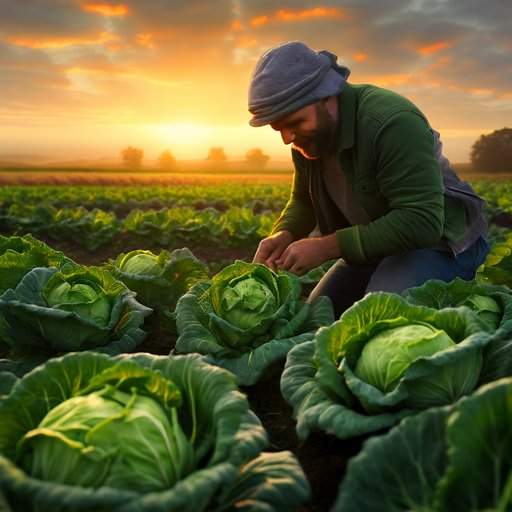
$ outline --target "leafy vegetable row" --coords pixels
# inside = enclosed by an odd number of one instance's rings
[[[152,243],[165,247],[194,242],[204,244],[221,242],[226,245],[231,246],[254,244],[269,233],[277,215],[268,212],[255,215],[251,209],[234,207],[222,212],[212,208],[197,211],[190,208],[179,208],[155,210],[132,210],[128,216],[122,220],[118,219],[114,213],[96,209],[89,211],[83,207],[58,209],[47,205],[26,205],[19,203],[11,206],[0,217],[0,229],[4,232],[10,232],[21,234],[45,235],[55,240],[73,241],[80,246],[92,251],[107,244],[117,237],[123,237],[123,241],[146,242],[149,236]]]
[[[225,185],[147,186],[76,186],[3,186],[0,190],[0,204],[4,209],[14,204],[35,205],[45,205],[57,208],[74,208],[80,205],[90,210],[95,208],[115,212],[119,215],[134,209],[156,209],[176,207],[193,207],[197,209],[212,207],[222,211],[234,206],[252,209],[256,213],[266,210],[279,212],[287,201],[289,193],[289,185],[286,183],[274,185],[229,184]]]

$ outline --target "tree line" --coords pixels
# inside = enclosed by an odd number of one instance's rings
[[[512,172],[512,129],[506,127],[485,135],[481,135],[477,141],[472,145],[470,156],[472,170],[480,172]],[[122,162],[127,168],[136,169],[141,167],[145,152],[140,148],[129,146],[121,151]],[[248,166],[255,169],[263,169],[269,161],[269,157],[260,148],[252,148],[245,153],[245,161]],[[212,168],[221,168],[228,160],[224,149],[220,146],[210,147],[206,160]],[[158,158],[158,162],[161,168],[170,171],[177,169],[177,162],[170,150],[164,150]]]
[[[121,150],[121,156],[123,164],[127,168],[136,170],[141,168],[144,157],[144,150],[134,146],[129,146]],[[247,165],[256,169],[263,169],[271,158],[259,148],[252,148],[245,153],[245,161]],[[210,147],[206,160],[212,168],[219,168],[228,161],[226,154],[223,148],[219,146]],[[158,159],[158,163],[161,168],[167,171],[172,171],[178,168],[177,160],[170,150],[165,150],[160,155]]]

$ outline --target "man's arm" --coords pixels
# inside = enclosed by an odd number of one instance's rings
[[[309,193],[306,173],[304,171],[297,151],[292,150],[292,157],[294,162],[295,168],[294,178],[290,197],[279,218],[274,225],[270,236],[263,239],[260,243],[253,259],[254,262],[265,264],[275,272],[278,268],[278,262],[289,245],[296,240],[306,237],[314,228],[316,224],[314,212]]]
[[[433,149],[433,136],[427,123],[420,115],[405,110],[394,115],[376,134],[374,145],[376,164],[377,181],[380,191],[387,201],[390,209],[388,213],[366,225],[358,225],[338,230],[336,234],[341,257],[351,262],[367,262],[382,257],[417,248],[434,246],[438,244],[443,233],[444,217],[444,189],[441,171]]]

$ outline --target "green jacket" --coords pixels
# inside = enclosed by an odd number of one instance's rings
[[[307,237],[317,225],[322,235],[336,233],[341,255],[346,261],[363,263],[408,250],[425,247],[444,247],[456,254],[486,231],[482,213],[483,202],[466,183],[460,182],[451,169],[441,170],[436,136],[422,112],[410,101],[394,92],[369,85],[355,85],[347,83],[338,98],[338,152],[340,164],[353,193],[372,221],[366,225],[350,225],[330,197],[322,177],[322,160],[307,160],[297,150],[292,150],[295,173],[290,199],[273,228],[273,233],[287,229],[297,238]]]

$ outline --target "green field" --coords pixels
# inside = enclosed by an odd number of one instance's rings
[[[285,173],[253,177],[246,175],[212,175],[160,176],[155,185],[150,176],[100,173],[55,174],[40,171],[20,172],[0,171],[0,182],[10,176],[16,178],[0,188],[0,234],[5,236],[30,234],[84,266],[103,266],[114,261],[120,254],[139,249],[151,250],[156,254],[163,250],[171,251],[185,247],[206,264],[207,272],[212,276],[236,260],[250,261],[260,240],[270,232],[273,224],[288,199],[291,175]],[[241,388],[269,434],[271,451],[289,450],[297,456],[313,490],[312,505],[299,510],[320,512],[328,509],[335,498],[339,482],[351,457],[358,453],[368,436],[363,435],[343,440],[321,431],[314,432],[306,441],[300,441],[297,436],[291,407],[279,392],[282,363],[271,367],[265,377],[252,386]],[[491,243],[497,244],[506,239],[512,225],[512,180],[482,178],[468,175],[473,186],[487,201],[486,213],[490,226]],[[169,327],[169,316],[156,313],[144,321],[145,338],[135,351],[167,356],[176,344],[177,332]],[[303,299],[324,273],[326,268],[320,268],[300,279]],[[5,346],[0,351],[0,358],[10,354]],[[498,276],[506,275],[498,268]]]

